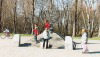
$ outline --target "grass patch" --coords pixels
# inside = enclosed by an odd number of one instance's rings
[[[89,38],[89,40],[100,40],[100,37],[92,37],[94,38]]]
[[[31,34],[19,34],[22,36],[34,36]]]
[[[19,34],[22,36],[34,36],[31,34]],[[0,33],[0,35],[4,35],[4,33]],[[10,33],[10,35],[14,35],[14,33]]]
[[[100,40],[100,37],[93,37],[91,38],[87,38],[90,40]],[[73,37],[74,40],[81,39],[81,37]]]

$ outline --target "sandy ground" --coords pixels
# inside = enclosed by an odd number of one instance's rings
[[[63,45],[65,45],[60,41],[64,42],[62,40],[58,41],[60,42],[58,43],[59,42],[55,42],[51,44],[54,46],[54,45],[56,46],[51,49],[43,49],[39,47],[35,46],[34,45],[32,41],[32,37],[22,37],[21,41],[21,45],[22,44],[28,43],[27,44],[26,46],[18,47],[18,42],[16,42],[12,39],[6,39],[8,38],[4,39],[0,39],[0,57],[100,57],[100,40],[89,40],[88,46],[89,50],[89,53],[87,54],[82,54],[82,52],[81,45],[79,44],[77,44],[77,49],[72,51],[65,50],[64,48],[58,49],[60,48],[56,48],[60,45],[59,44],[60,43],[61,43],[61,47]],[[74,40],[78,43],[80,43],[80,40]],[[30,43],[32,44],[29,44]]]

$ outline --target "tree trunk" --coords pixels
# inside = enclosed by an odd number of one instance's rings
[[[24,30],[23,28],[24,33],[28,33],[27,29],[26,31],[27,25],[27,17],[25,9],[24,10]],[[25,5],[24,7],[25,4],[23,4],[23,8],[25,8]]]
[[[88,30],[88,37],[90,37],[91,32],[90,34],[91,30],[90,32],[91,27],[90,22],[90,8],[89,10],[87,5],[86,7],[86,11],[88,20],[87,19],[88,26],[87,24],[88,28],[87,26]]]
[[[74,38],[75,34],[75,21],[73,24],[73,33],[72,35]]]
[[[99,26],[98,37],[100,37],[100,23]]]
[[[14,33],[16,33],[16,23],[17,15],[16,8],[17,4],[17,0],[16,0],[14,10],[14,19],[13,23],[14,25]]]
[[[32,28],[31,34],[33,34],[33,26],[34,22],[33,24],[34,18],[34,9],[35,11],[34,6],[34,2],[36,1],[33,0],[33,14],[31,22],[31,30]]]
[[[0,0],[0,33],[2,30],[1,20],[2,16],[2,6],[3,0]]]
[[[75,18],[73,24],[73,34],[72,35],[73,37],[76,36],[76,31],[77,19],[77,10],[78,0],[75,0]]]

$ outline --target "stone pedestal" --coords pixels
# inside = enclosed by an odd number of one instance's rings
[[[21,40],[20,34],[15,34],[13,38],[13,39],[15,46],[20,46]]]
[[[71,36],[66,36],[65,39],[65,49],[68,50],[73,50],[73,41]]]

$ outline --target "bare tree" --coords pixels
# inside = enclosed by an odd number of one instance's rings
[[[77,19],[77,10],[78,0],[75,0],[75,19],[73,21],[73,32],[72,36],[75,36],[76,35],[76,31]]]
[[[1,31],[2,28],[2,24],[1,26],[2,20],[1,22],[2,14],[2,6],[3,0],[0,0],[0,33],[2,30]]]
[[[98,25],[99,23],[98,27],[99,31],[98,29],[98,37],[100,37],[100,6],[99,2],[100,2],[99,0],[97,6],[98,4]]]
[[[14,22],[13,20],[14,26],[14,33],[16,33],[16,25],[17,13],[16,8],[17,10],[17,0],[15,2],[14,13]]]
[[[93,36],[96,34],[97,37],[97,33],[99,37],[100,33],[100,29],[99,20],[100,22],[99,17],[100,19],[99,14],[99,10],[95,9],[94,11],[93,3],[94,4],[98,2],[92,2],[94,1],[98,1],[96,0],[19,0],[25,4],[21,4],[19,9],[23,9],[22,15],[18,14],[17,7],[18,6],[17,3],[20,3],[16,0],[0,0],[0,30],[1,28],[1,22],[2,24],[2,28],[4,31],[4,28],[9,27],[9,28],[11,31],[17,33],[15,32],[22,33],[32,33],[33,35],[33,25],[34,23],[38,23],[39,25],[39,29],[42,33],[43,30],[44,18],[48,19],[50,23],[52,23],[54,27],[54,32],[59,33],[65,36],[66,35],[78,36],[79,34],[79,32],[83,27],[87,29],[88,31],[88,35]],[[2,22],[1,20],[2,17]],[[2,4],[3,2],[3,6]],[[22,6],[24,7],[21,7]],[[10,22],[7,22],[8,21]],[[14,26],[11,26],[12,25]]]
[[[35,10],[34,6],[35,0],[33,0],[33,13],[31,21],[31,28],[32,30],[31,34],[33,34],[33,27],[34,21],[33,23],[34,19],[34,10]]]

